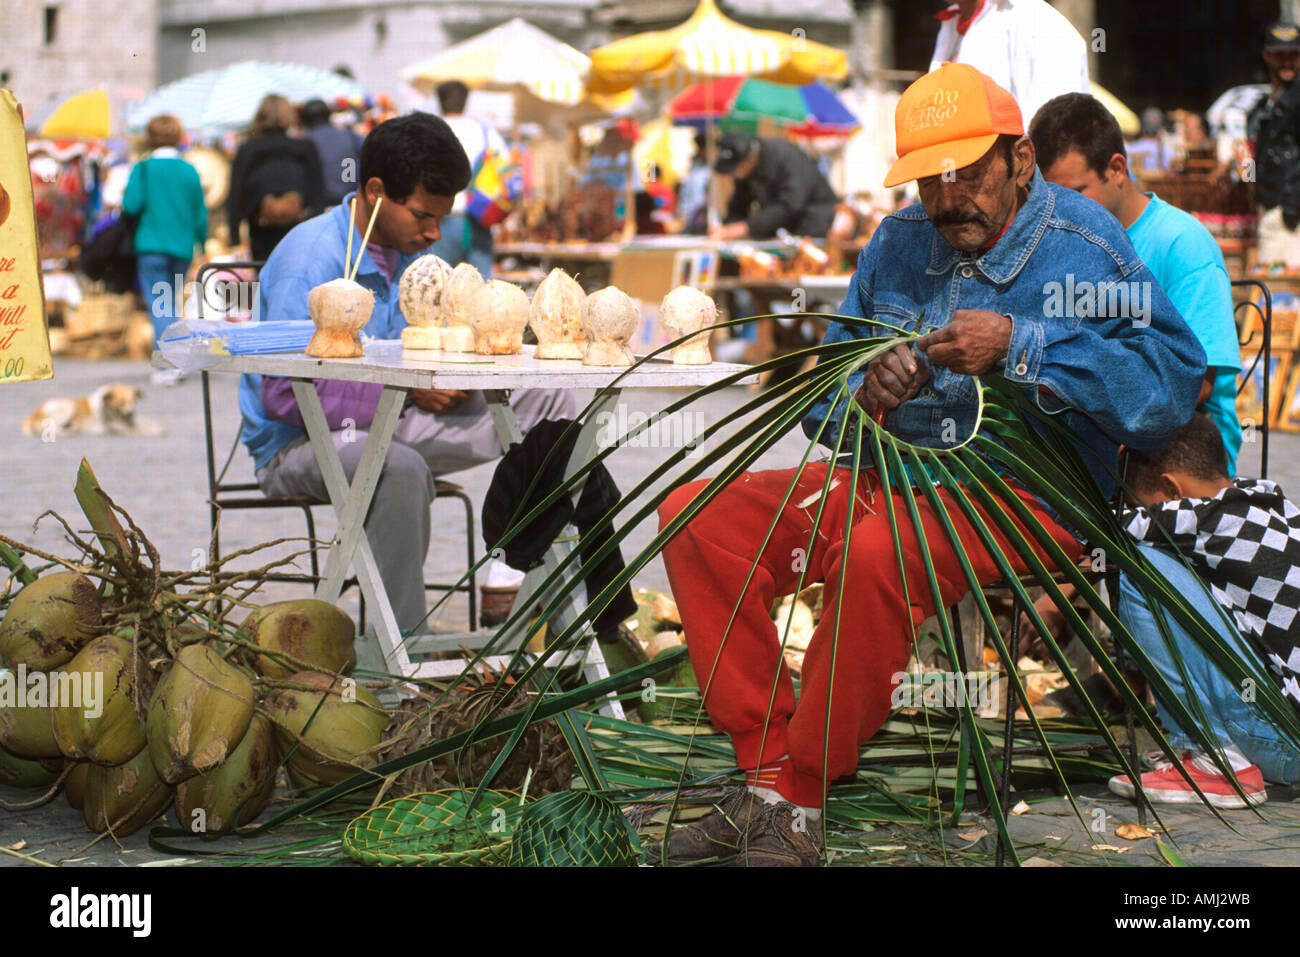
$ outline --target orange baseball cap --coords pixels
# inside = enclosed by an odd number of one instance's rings
[[[896,147],[899,158],[884,180],[884,187],[892,187],[908,181],[962,168],[979,160],[992,146],[1000,134],[1024,135],[1023,123],[1020,109],[1014,97],[976,69],[964,64],[944,63],[940,68],[921,77],[904,91],[896,109]]]

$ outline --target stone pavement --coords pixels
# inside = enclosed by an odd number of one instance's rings
[[[0,388],[0,436],[5,437],[5,494],[0,497],[0,532],[24,542],[71,558],[72,553],[57,523],[47,517],[34,532],[31,524],[43,511],[54,510],[79,529],[85,524],[72,492],[78,463],[84,457],[93,465],[103,487],[157,545],[166,568],[185,567],[206,554],[208,535],[201,398],[197,377],[167,389],[148,386],[149,367],[134,362],[57,360],[55,379]],[[1300,863],[1295,827],[1300,821],[1300,803],[1288,789],[1277,789],[1263,816],[1274,823],[1258,823],[1252,814],[1237,812],[1229,819],[1240,828],[1236,836],[1199,807],[1165,816],[1191,863]],[[138,386],[146,392],[139,413],[168,429],[163,438],[89,437],[62,439],[48,443],[21,434],[21,420],[45,397],[83,394],[115,380]],[[60,798],[43,809],[19,812],[0,811],[0,848],[25,838],[44,860],[60,860],[92,839],[79,815]],[[280,537],[301,537],[305,532],[298,512],[273,510],[229,513],[222,527],[222,550],[226,553]],[[453,503],[434,503],[434,539],[426,566],[426,580],[458,576],[464,561],[463,529]],[[1081,844],[1126,842],[1091,840],[1055,798],[1013,821],[1017,840],[1049,844],[1046,835],[1070,830]],[[664,458],[662,445],[681,440],[681,428],[660,442],[618,451],[609,462],[613,476],[625,494]],[[1300,496],[1300,437],[1274,434],[1269,475]],[[225,459],[238,422],[234,376],[213,377],[218,420],[218,458]],[[110,841],[102,841],[84,855],[93,863],[121,864],[168,858],[148,849],[145,831],[122,841],[129,853],[119,854]],[[743,389],[716,394],[697,406],[703,417],[690,419],[685,429],[687,439],[747,399]],[[787,467],[798,460],[807,443],[796,429],[760,460],[759,467]],[[623,398],[627,415],[654,412],[677,393],[630,389]],[[479,509],[494,467],[490,464],[448,477],[464,485]],[[1132,806],[1094,787],[1081,790],[1119,820]],[[656,558],[637,578],[637,586],[667,590],[662,562]],[[464,602],[452,602],[434,626],[441,631],[465,625]],[[624,547],[625,556],[648,543],[655,531],[652,518],[640,525]],[[261,597],[267,601],[306,594],[302,586],[283,585],[266,587]],[[318,508],[318,536],[328,541],[335,529],[331,511]],[[240,446],[230,475],[251,478],[251,462]],[[1259,446],[1247,445],[1242,457],[1243,474],[1256,473]],[[31,794],[0,786],[0,801],[30,800]],[[356,616],[355,592],[340,603]],[[1155,844],[1147,840],[1132,852],[1136,859]],[[0,863],[21,864],[19,859],[0,853]]]

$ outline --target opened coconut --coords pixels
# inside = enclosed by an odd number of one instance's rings
[[[95,627],[101,623],[100,602],[94,585],[88,577],[74,572],[61,572],[43,576],[23,588],[13,599],[0,626],[0,668],[16,669],[20,664],[33,671],[47,671],[68,662],[93,635]]]
[[[717,310],[713,299],[692,286],[679,286],[668,293],[661,302],[659,318],[675,339],[687,336],[692,337],[671,349],[672,360],[675,364],[698,365],[710,364],[713,360],[709,350],[709,332],[700,330],[717,322]]]
[[[100,765],[120,765],[140,753],[146,746],[146,734],[142,714],[153,689],[154,677],[143,658],[134,652],[131,641],[115,635],[106,635],[92,641],[65,666],[59,677],[58,705],[51,705],[52,723],[55,740],[64,757],[84,759]]]
[[[17,755],[29,758],[53,758],[63,756],[54,737],[50,710],[43,704],[37,705],[26,702],[20,704],[16,702],[0,706],[0,747]],[[42,680],[46,680],[48,676],[42,675]],[[26,699],[26,688],[22,696]],[[4,689],[4,684],[0,684],[0,689]]]
[[[519,286],[499,280],[491,280],[475,293],[470,302],[469,315],[474,334],[476,353],[486,355],[507,355],[522,353],[524,330],[527,326],[529,317],[529,299]]]
[[[443,292],[452,272],[451,266],[435,254],[425,254],[412,262],[404,272],[399,285],[399,301],[401,310],[408,324],[402,331],[402,348],[413,350],[436,350],[441,348],[442,302]]]
[[[324,673],[351,672],[357,662],[355,644],[356,626],[350,617],[331,603],[311,598],[272,603],[255,610],[242,623],[241,632],[251,641],[270,652],[278,652]],[[273,653],[256,656],[253,664],[258,673],[269,678],[283,678],[300,670],[302,666],[291,664],[283,658],[278,661]]]
[[[254,713],[255,699],[250,678],[206,644],[191,644],[182,648],[155,690],[150,706],[146,725],[149,751],[155,767],[165,782],[172,784],[215,767],[225,760],[243,738]]]
[[[255,819],[269,802],[275,786],[279,755],[274,727],[263,714],[254,714],[247,732],[229,757],[218,767],[181,782],[177,787],[174,807],[177,819],[182,827],[199,831],[205,839],[213,839],[223,832],[248,823]]]
[[[119,837],[129,834],[153,820],[165,809],[171,798],[172,791],[157,774],[147,750],[143,750],[127,763],[111,767],[91,766],[87,773],[84,796],[83,816],[88,827],[97,832],[110,830]]]
[[[308,295],[308,312],[317,328],[305,351],[310,356],[322,358],[338,358],[357,357],[364,354],[359,333],[369,321],[374,307],[374,296],[372,292],[354,281],[338,278],[312,288]]]
[[[584,300],[581,313],[581,321],[588,343],[582,360],[584,365],[605,366],[628,366],[634,363],[634,357],[627,345],[639,321],[639,308],[633,300],[616,287],[610,286],[591,294]]]
[[[468,263],[459,263],[452,272],[443,291],[442,310],[444,325],[441,331],[442,349],[449,352],[473,352],[475,347],[471,316],[471,304],[475,295],[486,284],[476,268]]]
[[[287,767],[296,786],[311,789],[340,782],[374,763],[373,754],[366,753],[378,746],[389,716],[375,695],[352,680],[313,672],[302,672],[289,677],[283,687],[276,688],[264,698],[264,709],[276,727],[277,737],[284,751],[298,745],[289,755]]]
[[[535,356],[542,359],[582,359],[586,348],[586,336],[583,330],[581,316],[584,293],[578,282],[559,268],[554,268],[539,285],[533,297],[530,310],[529,323],[538,341]]]

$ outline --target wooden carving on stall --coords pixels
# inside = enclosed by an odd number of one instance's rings
[[[38,253],[33,198],[21,110],[11,91],[0,88],[0,383],[51,378],[53,373],[48,333],[45,321],[43,288]]]

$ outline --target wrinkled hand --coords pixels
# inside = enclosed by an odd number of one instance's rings
[[[458,390],[431,390],[415,389],[410,392],[410,400],[416,407],[424,411],[436,414],[444,412],[469,400],[469,393]]]
[[[963,375],[981,375],[994,369],[1007,355],[1011,333],[1011,321],[1007,317],[989,310],[960,309],[955,311],[948,324],[920,338],[915,345],[934,363]]]
[[[918,360],[910,345],[900,345],[867,364],[864,381],[854,397],[870,416],[876,419],[917,395],[930,377],[930,371],[926,364]]]

